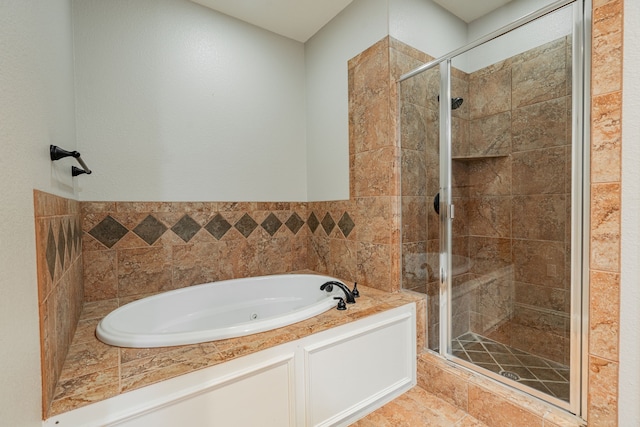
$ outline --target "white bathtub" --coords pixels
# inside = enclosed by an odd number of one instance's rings
[[[159,347],[192,344],[258,333],[281,327],[313,317],[336,306],[338,302],[332,297],[345,295],[337,286],[330,293],[319,289],[322,284],[335,278],[326,276],[303,274],[287,274],[228,280],[188,287],[148,297],[125,305],[108,314],[99,324],[96,331],[98,338],[107,344],[124,347]]]

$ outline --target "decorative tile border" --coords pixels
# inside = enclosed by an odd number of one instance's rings
[[[247,240],[259,227],[272,237],[280,230],[286,228],[293,236],[297,235],[305,224],[305,222],[296,211],[289,213],[287,219],[283,222],[274,212],[270,212],[259,225],[249,212],[243,214],[233,225],[219,212],[205,224],[201,225],[186,212],[174,225],[165,225],[165,221],[160,220],[150,213],[132,228],[127,228],[109,213],[103,219],[86,232],[107,249],[111,249],[129,233],[134,233],[151,247],[166,233],[171,232],[182,239],[185,243],[189,243],[202,228],[218,241],[222,240],[232,228],[236,230]],[[356,225],[348,212],[344,212],[337,223],[329,212],[325,213],[320,223],[313,211],[306,220],[306,223],[313,234],[321,224],[326,235],[330,235],[336,225],[346,239],[353,230]],[[73,240],[79,240],[74,225]]]

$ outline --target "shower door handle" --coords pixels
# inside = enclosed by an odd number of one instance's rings
[[[434,198],[433,202],[433,206],[435,211],[439,216],[440,210],[440,202],[439,193],[437,193]]]

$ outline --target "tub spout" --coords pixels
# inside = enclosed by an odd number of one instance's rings
[[[336,281],[329,281],[320,286],[320,290],[325,290],[328,292],[332,291],[334,285],[340,288],[344,291],[346,298],[345,298],[347,303],[352,304],[356,302],[354,294],[347,286],[340,282]]]

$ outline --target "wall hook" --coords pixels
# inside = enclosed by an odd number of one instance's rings
[[[77,151],[68,151],[54,145],[50,145],[50,157],[52,161],[55,161],[67,157],[74,157],[82,167],[82,169],[72,166],[72,176],[77,176],[83,174],[91,174],[92,172],[88,167],[81,157],[80,153]]]

